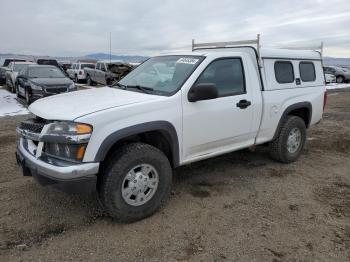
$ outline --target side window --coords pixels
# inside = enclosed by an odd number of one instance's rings
[[[106,68],[104,63],[101,63],[100,66],[102,71],[106,71]]]
[[[316,74],[314,64],[311,62],[300,62],[299,65],[300,76],[302,81],[304,82],[308,82],[315,81],[316,79]]]
[[[292,63],[288,61],[276,61],[274,65],[275,75],[277,82],[281,84],[288,83],[293,83],[294,81],[294,71]]]
[[[96,69],[99,70],[100,70],[100,63],[97,63],[96,65]]]
[[[195,84],[202,83],[212,83],[216,85],[219,93],[219,97],[231,96],[232,95],[237,95],[245,93],[245,84],[244,71],[242,62],[240,58],[227,58],[225,59],[220,59],[213,62],[205,69],[197,80]]]

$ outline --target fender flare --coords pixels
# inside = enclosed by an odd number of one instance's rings
[[[130,136],[135,135],[146,132],[155,131],[161,131],[164,135],[168,143],[170,144],[171,148],[172,157],[171,161],[172,161],[174,167],[178,167],[180,162],[179,153],[179,145],[177,133],[175,127],[170,123],[166,121],[153,121],[151,122],[143,123],[121,129],[112,133],[105,138],[101,144],[96,154],[94,161],[96,162],[100,162],[104,160],[107,154],[114,144],[121,140]]]
[[[279,131],[281,127],[288,115],[288,114],[294,110],[303,108],[307,108],[309,113],[307,117],[307,123],[306,127],[308,128],[312,118],[312,104],[309,102],[298,102],[300,103],[296,103],[289,106],[285,109],[279,121],[278,125],[276,129],[273,137],[272,140],[276,139],[279,133]]]

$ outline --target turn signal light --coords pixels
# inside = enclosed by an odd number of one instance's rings
[[[85,152],[85,147],[86,149],[85,145],[82,145],[82,147],[81,145],[77,151],[76,159],[78,160],[82,160],[84,156]]]
[[[92,127],[90,125],[82,124],[77,124],[76,127],[76,133],[79,134],[87,134],[92,132]]]

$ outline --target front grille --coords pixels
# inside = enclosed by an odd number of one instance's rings
[[[58,94],[59,93],[66,92],[67,90],[67,88],[47,88],[44,90],[48,93]]]
[[[28,119],[20,123],[20,129],[21,129],[35,133],[41,133],[41,132],[43,128],[46,123],[47,122],[43,119],[39,118],[34,118],[36,119]]]

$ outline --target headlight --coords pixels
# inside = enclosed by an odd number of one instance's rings
[[[36,90],[42,90],[42,87],[36,84],[32,83],[30,83],[31,89]]]
[[[49,136],[51,134],[58,135],[78,135],[91,134],[92,132],[92,126],[87,124],[78,123],[72,122],[55,122],[50,124],[46,132]]]
[[[69,122],[54,122],[49,125],[44,133],[41,137],[41,141],[45,142],[44,148],[44,152],[55,157],[65,159],[65,160],[82,161],[84,156],[86,147],[89,140],[91,136],[93,130],[91,125],[79,123]]]
[[[44,150],[44,152],[52,156],[66,160],[81,161],[82,161],[85,153],[85,151],[87,144],[75,144],[77,145],[69,144],[49,143],[45,143]]]

